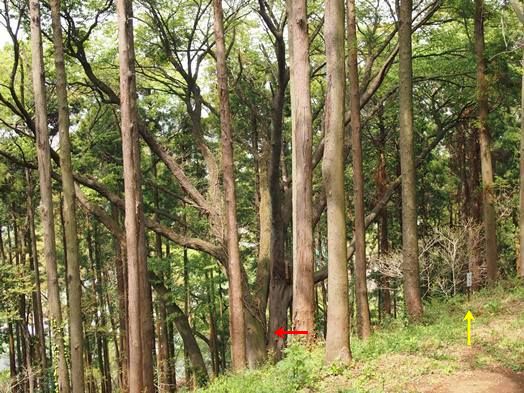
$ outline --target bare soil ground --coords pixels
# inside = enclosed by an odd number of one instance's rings
[[[443,393],[461,393],[465,392],[478,393],[520,393],[524,392],[524,374],[515,373],[505,370],[495,371],[475,370],[458,373],[446,378],[441,382],[430,386],[428,390],[422,390],[422,392]]]

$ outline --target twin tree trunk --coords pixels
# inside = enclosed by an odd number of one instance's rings
[[[486,77],[486,62],[484,52],[484,0],[475,0],[475,51],[477,66],[477,94],[478,116],[478,128],[480,148],[482,184],[483,210],[483,220],[485,237],[487,274],[488,283],[492,283],[496,280],[497,272],[497,252],[496,225],[493,174],[492,162],[490,146],[490,138],[487,121],[489,112],[488,101],[488,87]]]
[[[146,246],[143,205],[143,197],[141,192],[139,135],[138,130],[138,117],[136,91],[134,43],[132,16],[132,0],[117,0],[120,86],[121,127],[124,174],[125,214],[125,229],[128,282],[128,309],[129,365],[128,380],[130,393],[154,392],[153,367],[152,352],[153,332],[150,288],[148,278],[146,260]]]
[[[366,339],[371,335],[371,326],[367,287],[366,260],[364,196],[364,180],[363,175],[361,129],[360,104],[358,65],[356,10],[354,0],[348,0],[347,4],[348,12],[348,40],[349,46],[348,61],[350,92],[351,129],[352,135],[353,187],[354,191],[355,231],[354,237],[355,241],[355,286],[357,313],[357,329],[359,337]]]
[[[314,267],[313,252],[312,205],[312,118],[310,94],[310,74],[308,42],[307,9],[305,0],[293,0],[288,2],[289,28],[290,78],[291,111],[292,125],[292,195],[293,269],[293,289],[292,320],[294,329],[309,331],[308,339],[314,338],[314,288],[313,271]]]
[[[324,25],[326,48],[327,74],[327,93],[325,107],[325,124],[324,153],[322,167],[327,206],[328,256],[328,298],[326,344],[326,362],[340,361],[347,364],[351,359],[349,340],[349,315],[347,257],[345,209],[344,174],[344,137],[345,79],[344,54],[344,0],[325,0],[325,21]]]
[[[232,368],[236,371],[243,369],[246,364],[246,349],[244,312],[242,290],[242,273],[240,257],[238,231],[237,226],[233,147],[231,114],[229,101],[225,43],[222,4],[221,0],[214,0],[214,30],[216,42],[216,62],[220,112],[222,160],[224,191],[228,257],[228,267],[230,311],[230,333],[232,345]]]
[[[41,33],[39,0],[30,0],[31,38],[33,88],[35,106],[35,119],[38,167],[41,197],[41,218],[43,231],[44,254],[46,265],[48,293],[49,319],[53,335],[54,346],[58,352],[58,388],[61,393],[69,393],[69,377],[65,354],[65,348],[62,324],[63,323],[61,310],[56,257],[56,241],[55,236],[51,178],[51,166],[47,112],[42,42]]]
[[[404,280],[404,293],[409,319],[414,320],[419,319],[423,312],[420,292],[419,273],[417,223],[416,200],[416,186],[414,156],[413,103],[412,96],[413,91],[412,68],[412,0],[400,0],[399,35],[399,73],[400,127],[400,158],[402,182],[402,231],[403,257],[402,268]]]
[[[63,208],[65,243],[65,253],[67,257],[67,276],[69,299],[69,328],[70,338],[71,380],[73,393],[79,393],[84,392],[83,338],[81,295],[80,266],[77,229],[74,182],[72,173],[71,154],[71,148],[69,134],[69,127],[70,123],[67,93],[67,82],[65,69],[63,41],[60,18],[60,0],[50,0],[56,79],[56,89],[58,105],[58,122],[60,141],[60,163],[64,203]]]

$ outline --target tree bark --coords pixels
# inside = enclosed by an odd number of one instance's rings
[[[520,153],[520,205],[519,228],[519,248],[517,264],[517,274],[524,279],[524,49],[521,65],[522,78],[521,87],[521,130]],[[524,26],[524,7],[516,0],[509,0],[522,25]]]
[[[108,327],[104,293],[105,284],[103,280],[102,263],[102,256],[100,248],[100,242],[98,239],[98,226],[96,221],[93,226],[94,248],[94,270],[96,281],[95,288],[100,316],[100,320],[98,326],[102,327],[102,332],[98,331],[98,336],[100,340],[100,345],[102,361],[101,364],[102,366],[100,370],[101,374],[103,390],[107,393],[112,393],[112,386],[110,365],[108,341]]]
[[[356,10],[354,0],[348,0],[347,4],[348,12],[348,41],[349,49],[348,58],[349,80],[351,130],[352,136],[351,144],[352,148],[354,202],[354,211],[355,215],[354,228],[355,250],[355,286],[357,313],[357,331],[360,338],[367,339],[371,334],[371,324],[368,300],[367,283],[366,250],[365,235],[364,186],[362,155],[360,101],[358,63]]]
[[[416,191],[416,178],[414,158],[413,100],[412,55],[412,0],[400,0],[399,35],[399,81],[400,111],[400,158],[402,182],[402,233],[403,255],[402,268],[404,280],[404,293],[407,310],[410,320],[416,320],[420,318],[423,311],[420,292],[418,250]]]
[[[266,322],[266,310],[267,306],[270,280],[270,270],[271,240],[272,235],[271,228],[272,222],[270,186],[268,180],[268,175],[269,147],[267,141],[264,141],[264,146],[261,153],[258,158],[258,192],[260,196],[258,206],[259,228],[259,244],[257,262],[256,278],[255,289],[250,306],[246,308],[245,313],[246,335],[246,355],[249,368],[255,368],[266,360],[266,336],[265,332]],[[243,293],[249,296],[249,289]]]
[[[230,311],[230,329],[232,348],[231,354],[232,358],[232,367],[234,371],[242,370],[246,364],[246,339],[241,266],[236,211],[236,197],[234,171],[233,138],[229,99],[227,71],[222,2],[221,0],[213,0],[214,16],[214,31],[216,43],[216,62],[220,112],[222,159],[222,163],[224,190],[224,205],[226,220],[226,231],[228,255],[228,267]]]
[[[119,326],[120,358],[118,359],[119,369],[119,386],[122,391],[128,391],[128,342],[128,326],[127,293],[128,293],[126,265],[124,263],[125,259],[125,242],[117,234],[113,233],[113,248],[115,256],[115,264],[119,310],[118,314],[119,320]],[[112,204],[111,209],[111,217],[115,223],[119,228],[119,214],[117,209]]]
[[[312,340],[314,336],[314,295],[313,272],[314,265],[313,252],[312,189],[312,119],[310,89],[309,43],[307,23],[307,8],[305,0],[292,0],[288,2],[290,62],[290,85],[292,128],[292,201],[293,241],[293,293],[292,316],[293,328],[297,330],[305,330],[309,332],[307,339]]]
[[[272,333],[280,327],[287,328],[287,308],[290,300],[291,288],[285,257],[285,225],[283,217],[283,195],[281,178],[283,115],[286,88],[289,80],[289,73],[286,66],[286,51],[283,33],[283,26],[276,26],[275,19],[270,16],[266,2],[259,0],[260,13],[266,25],[273,35],[274,39],[274,48],[277,66],[277,72],[272,101],[270,145],[268,168],[268,180],[270,197],[271,221],[270,268],[269,299],[269,319],[267,331],[267,347],[274,360],[280,359],[284,340]]]
[[[347,276],[345,204],[344,177],[344,119],[345,97],[345,77],[344,56],[339,55],[344,52],[344,0],[325,0],[325,14],[324,31],[326,46],[327,78],[327,89],[324,113],[325,124],[324,151],[322,166],[322,173],[327,202],[328,283],[328,298],[326,348],[326,359],[327,363],[338,362],[349,363],[351,356],[349,342],[348,280]]]
[[[124,171],[126,251],[128,269],[129,367],[128,375],[130,393],[154,393],[152,347],[152,317],[149,285],[146,261],[146,246],[142,191],[141,193],[140,156],[135,71],[135,58],[131,0],[117,0],[120,77],[120,98],[122,143]]]
[[[62,326],[62,319],[56,258],[56,247],[51,180],[51,167],[49,139],[44,72],[43,54],[40,21],[39,0],[30,0],[31,36],[33,84],[35,107],[35,117],[37,152],[41,197],[41,216],[43,231],[44,255],[45,254],[48,289],[48,300],[50,316],[50,323],[53,330],[54,344],[58,351],[58,372],[59,392],[69,393],[69,377],[65,355],[65,347]]]
[[[519,229],[519,248],[517,266],[517,274],[522,278],[524,278],[524,50],[521,64],[522,68],[521,97],[521,131],[520,154],[520,206]],[[524,26],[524,7],[515,0],[509,0],[522,25]]]
[[[81,298],[82,294],[81,289],[80,269],[76,215],[75,193],[71,159],[71,146],[69,134],[70,123],[67,93],[67,79],[65,70],[63,40],[60,17],[60,0],[50,0],[56,79],[56,87],[58,110],[58,122],[60,146],[60,166],[62,178],[62,188],[64,199],[63,213],[64,217],[64,228],[67,252],[67,276],[69,292],[69,323],[71,371],[72,393],[84,393],[83,336]]]
[[[43,317],[40,280],[40,276],[35,228],[34,209],[32,197],[33,189],[30,172],[27,168],[25,172],[26,180],[26,204],[28,227],[30,245],[29,250],[31,265],[31,269],[34,273],[34,278],[35,286],[32,296],[33,310],[33,314],[37,343],[36,343],[41,371],[39,381],[40,388],[44,393],[47,392],[47,359],[45,351],[45,343]]]
[[[485,46],[484,41],[484,0],[475,0],[475,51],[477,66],[477,94],[478,116],[478,132],[480,147],[482,186],[483,210],[483,218],[486,252],[487,278],[488,283],[493,283],[497,277],[497,251],[496,224],[493,173],[492,160],[490,146],[490,138],[487,121],[489,112],[488,95],[488,87],[486,77],[486,63],[484,51]]]
[[[167,312],[173,316],[176,327],[182,338],[184,344],[184,348],[187,352],[192,365],[192,368],[195,375],[196,381],[199,386],[204,385],[208,382],[208,376],[207,371],[203,357],[188,320],[187,316],[183,311],[176,303],[169,301],[167,288],[163,285],[158,283],[153,285],[156,292],[157,292],[159,297],[163,297],[166,302]]]

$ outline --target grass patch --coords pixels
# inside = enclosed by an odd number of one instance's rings
[[[387,321],[382,327],[377,327],[371,338],[365,342],[352,337],[351,346],[354,361],[349,367],[337,365],[325,366],[324,361],[324,348],[322,342],[309,350],[295,344],[286,349],[284,359],[276,365],[268,365],[256,370],[250,370],[240,374],[229,374],[217,378],[206,388],[199,391],[209,393],[259,393],[324,392],[328,393],[401,392],[417,391],[417,383],[423,380],[426,385],[433,378],[444,378],[461,370],[480,368],[504,368],[516,371],[524,371],[524,287],[516,280],[503,282],[492,288],[484,289],[472,295],[468,303],[467,296],[460,295],[450,299],[436,299],[425,304],[424,318],[418,324],[410,325],[401,319]],[[472,334],[473,348],[466,347],[466,323],[462,319],[469,309],[476,319],[472,322]]]

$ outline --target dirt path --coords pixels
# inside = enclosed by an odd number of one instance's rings
[[[459,373],[444,379],[434,384],[421,392],[444,393],[461,393],[465,392],[472,393],[520,393],[524,392],[524,374],[505,371],[472,370]]]

